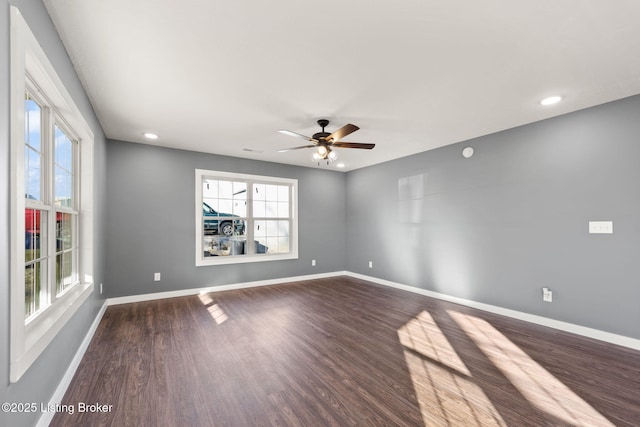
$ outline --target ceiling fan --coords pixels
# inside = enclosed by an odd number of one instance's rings
[[[322,129],[322,131],[314,134],[310,137],[288,130],[279,130],[280,133],[310,141],[312,144],[279,150],[277,152],[284,152],[307,148],[317,148],[313,155],[313,160],[318,161],[323,160],[332,161],[337,158],[337,153],[331,149],[335,147],[342,148],[373,149],[376,144],[364,143],[340,142],[342,138],[358,130],[358,126],[351,124],[346,125],[332,133],[326,132],[325,127],[329,124],[329,120],[323,119],[319,119],[317,122]]]

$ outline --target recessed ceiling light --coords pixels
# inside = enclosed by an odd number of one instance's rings
[[[562,97],[558,96],[552,96],[542,100],[540,103],[543,105],[547,106],[548,105],[552,105],[558,103],[560,100],[561,102]]]
[[[343,163],[337,163],[336,166],[338,168],[344,168],[345,166],[345,164]]]
[[[158,135],[153,133],[147,132],[148,133],[144,133],[144,137],[151,140],[155,140],[158,139]]]

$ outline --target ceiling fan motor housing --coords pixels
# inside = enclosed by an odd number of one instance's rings
[[[323,140],[331,134],[327,132],[318,132],[313,135],[312,138],[319,141],[322,140]]]
[[[322,132],[315,133],[312,137],[314,139],[319,141],[322,140],[327,139],[325,138],[332,134],[328,132],[325,132],[325,127],[329,124],[329,120],[325,119],[321,119],[317,120],[318,125],[322,128]]]

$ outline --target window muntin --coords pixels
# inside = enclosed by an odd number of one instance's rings
[[[247,262],[297,258],[297,207],[295,203],[297,195],[297,180],[210,171],[196,170],[197,189],[196,226],[196,265],[207,265],[240,262]]]

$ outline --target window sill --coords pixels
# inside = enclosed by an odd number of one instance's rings
[[[94,287],[93,283],[80,283],[71,288],[54,303],[24,326],[24,350],[20,356],[15,360],[11,360],[11,368],[10,379],[12,383],[17,382],[20,378],[54,338],[57,334],[86,300],[93,291]]]
[[[200,258],[196,259],[196,266],[203,266],[220,265],[257,262],[272,261],[298,259],[298,253],[286,253],[288,254],[258,255],[249,255],[227,256],[215,256]]]

